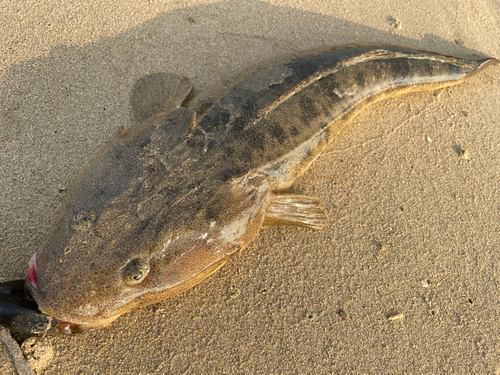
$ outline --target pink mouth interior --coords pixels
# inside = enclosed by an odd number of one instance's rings
[[[38,290],[39,290],[39,288],[36,276],[36,269],[37,271],[36,262],[36,253],[34,253],[29,262],[29,266],[27,274],[27,282],[34,288]]]

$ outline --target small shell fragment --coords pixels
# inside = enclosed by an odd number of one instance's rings
[[[388,317],[388,320],[391,321],[399,320],[403,318],[404,318],[404,314],[400,313],[396,314],[395,314]]]
[[[348,320],[348,314],[342,309],[340,309],[339,312],[340,317],[344,320]]]

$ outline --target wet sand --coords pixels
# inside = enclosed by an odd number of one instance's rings
[[[330,218],[328,226],[319,232],[290,228],[268,228],[239,256],[197,287],[170,300],[128,313],[105,329],[72,336],[43,336],[32,344],[45,354],[30,363],[38,373],[317,373],[500,373],[500,272],[500,162],[499,66],[491,67],[459,86],[431,92],[410,94],[376,104],[357,117],[291,190],[321,198]],[[370,43],[405,45],[458,56],[500,56],[498,39],[500,12],[496,1],[424,1],[409,5],[390,1],[329,4],[321,1],[192,1],[133,3],[118,1],[100,4],[88,1],[77,4],[51,0],[39,5],[3,2],[0,83],[0,281],[24,278],[30,256],[44,239],[70,180],[119,127],[131,125],[128,102],[133,82],[147,73],[167,71],[185,75],[194,83],[196,95],[222,91],[254,67],[342,45]]]

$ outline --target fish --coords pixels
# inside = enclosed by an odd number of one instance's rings
[[[320,54],[258,69],[218,98],[191,102],[192,85],[187,78],[171,73],[154,73],[139,79],[131,91],[130,100],[132,127],[120,128],[78,174],[69,187],[47,238],[30,258],[25,285],[41,313],[59,322],[58,329],[67,333],[107,326],[127,311],[164,300],[187,290],[215,272],[256,238],[262,228],[270,226],[291,226],[319,230],[327,224],[327,214],[318,198],[286,192],[361,109],[381,100],[406,93],[438,89],[457,84],[496,60],[490,57],[460,58],[399,46],[352,46],[328,50]]]

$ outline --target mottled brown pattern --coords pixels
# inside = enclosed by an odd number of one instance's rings
[[[28,285],[42,312],[84,328],[106,325],[131,308],[156,302],[184,291],[215,271],[256,237],[262,225],[292,225],[320,228],[326,224],[326,216],[315,198],[286,195],[282,193],[312,162],[352,116],[366,105],[392,95],[441,87],[457,83],[492,59],[457,59],[405,48],[376,46],[344,49],[261,70],[240,83],[196,118],[194,111],[179,107],[192,87],[186,80],[174,75],[153,75],[140,80],[134,89],[131,99],[135,128],[118,132],[80,173],[68,191],[65,204],[46,242],[37,253],[30,271],[36,271],[37,285]],[[266,209],[270,212],[266,222]]]

